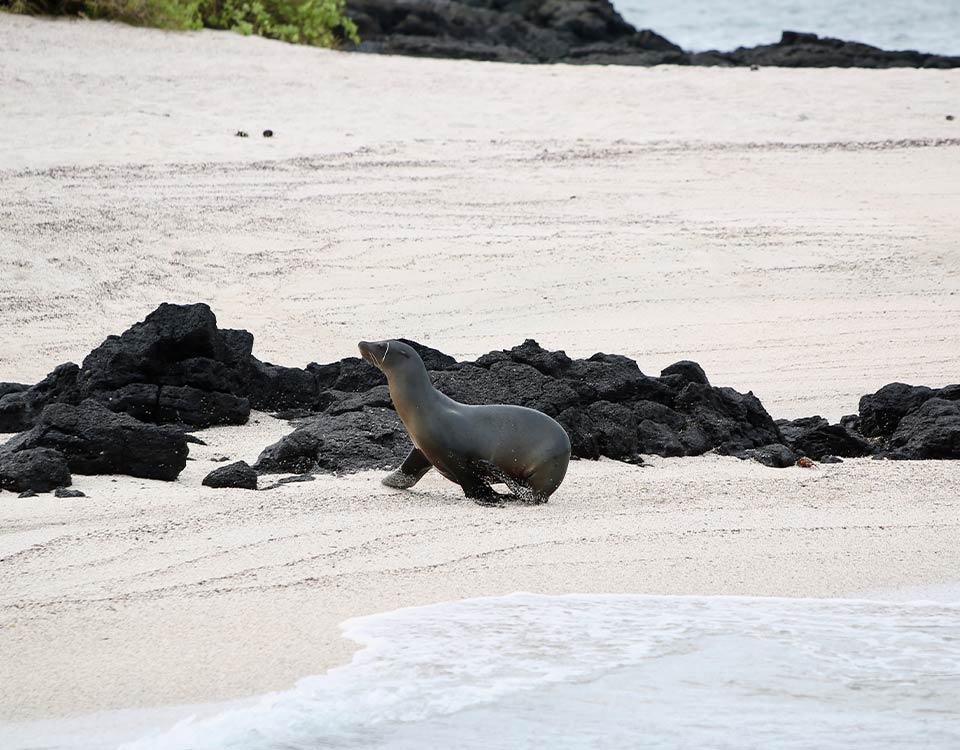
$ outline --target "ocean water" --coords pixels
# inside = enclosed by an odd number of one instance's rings
[[[614,0],[614,5],[624,18],[637,27],[653,29],[685,49],[700,51],[710,49],[728,50],[778,41],[782,30],[804,31],[867,43],[887,49],[912,49],[943,54],[960,55],[960,0],[669,0]]]
[[[364,646],[349,665],[301,681],[291,690],[268,695],[254,705],[204,719],[184,721],[165,732],[122,746],[126,749],[319,750],[329,748],[412,749],[440,748],[585,750],[630,748],[793,749],[943,750],[960,748],[960,604],[718,597],[556,596],[518,594],[406,609],[348,621],[343,632]]]

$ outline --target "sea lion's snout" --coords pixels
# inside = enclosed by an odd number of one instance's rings
[[[375,342],[359,341],[358,346],[362,358],[369,363],[377,367],[382,369],[382,365],[387,348],[387,342]]]

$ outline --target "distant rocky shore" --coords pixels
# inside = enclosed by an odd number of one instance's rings
[[[187,464],[190,442],[202,442],[192,432],[214,425],[246,423],[252,408],[270,412],[299,424],[291,434],[263,450],[255,466],[233,465],[217,470],[204,484],[256,488],[258,475],[327,473],[396,468],[411,447],[394,409],[383,374],[356,356],[295,369],[262,362],[252,355],[253,335],[246,331],[219,328],[208,305],[163,305],[119,336],[110,336],[81,363],[61,365],[38,384],[0,383],[0,432],[19,432],[0,448],[0,489],[24,493],[64,490],[74,474],[119,474],[174,481]],[[641,455],[692,456],[712,451],[779,467],[868,455],[893,459],[960,459],[960,384],[938,389],[894,383],[860,399],[859,412],[834,425],[819,417],[774,421],[754,395],[712,385],[698,363],[681,360],[654,377],[643,374],[633,360],[618,354],[596,354],[586,359],[572,359],[561,351],[547,351],[531,340],[466,363],[414,342],[439,390],[464,403],[508,403],[536,408],[556,418],[569,433],[575,458],[608,458],[641,463]]]
[[[361,42],[347,48],[370,53],[522,63],[608,64],[646,66],[662,64],[739,67],[762,66],[798,67],[921,68],[960,68],[960,58],[910,51],[887,51],[857,42],[819,37],[815,34],[784,31],[778,43],[726,51],[687,52],[654,31],[637,29],[623,19],[608,0],[347,0],[347,14],[358,27]]]

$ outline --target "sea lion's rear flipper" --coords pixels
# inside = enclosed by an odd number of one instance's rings
[[[400,468],[383,479],[382,484],[389,487],[399,489],[406,489],[415,485],[433,466],[419,449],[413,448],[404,461]]]
[[[509,499],[518,503],[526,505],[539,505],[547,502],[548,497],[536,491],[526,483],[520,482],[512,478],[508,478],[505,482],[511,492]]]
[[[529,482],[515,478],[496,465],[485,461],[482,465],[490,480],[494,482],[501,482],[509,488],[510,494],[497,493],[497,497],[501,503],[511,502],[529,505],[535,505],[547,502],[548,494],[543,494],[538,487],[532,486]]]

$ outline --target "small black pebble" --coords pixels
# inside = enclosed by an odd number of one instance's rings
[[[240,130],[238,130],[235,134],[236,138],[237,137],[245,138],[248,137],[248,133],[244,131]]]
[[[948,121],[952,121],[955,119],[954,115],[946,115],[946,118],[944,118]]]
[[[268,138],[272,137],[274,133],[271,129],[266,129],[268,130],[264,130],[262,134],[264,138]]]
[[[87,497],[82,491],[64,488],[57,488],[54,493],[55,496],[59,498],[66,498]]]
[[[757,71],[759,70],[759,66],[755,64],[754,64],[750,66],[750,70],[753,71]]]
[[[32,490],[26,490],[18,495],[19,498],[25,498],[36,497],[37,493]]]

